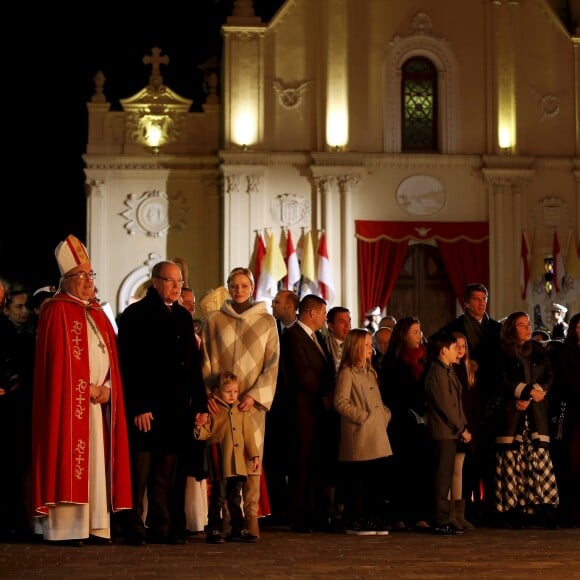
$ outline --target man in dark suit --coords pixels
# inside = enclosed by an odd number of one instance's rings
[[[275,525],[287,525],[289,520],[288,461],[290,451],[289,446],[288,434],[291,423],[289,412],[287,387],[283,365],[279,364],[275,395],[270,410],[266,415],[266,431],[263,463],[270,502],[271,512],[271,517],[266,518],[266,524]],[[285,332],[296,322],[299,299],[296,293],[288,290],[282,290],[277,293],[272,302],[272,313],[275,319],[280,339]]]
[[[156,264],[152,270],[151,284],[145,297],[127,307],[120,316],[118,340],[122,378],[125,391],[130,444],[133,509],[125,524],[125,539],[128,544],[141,545],[147,541],[155,543],[183,543],[185,535],[185,487],[192,447],[195,414],[199,412],[207,413],[207,398],[202,376],[200,354],[195,335],[192,316],[179,302],[183,280],[179,266],[175,262],[164,261]],[[143,498],[147,493],[147,536],[142,520],[145,510]]]
[[[334,386],[334,366],[320,332],[326,322],[326,301],[315,295],[308,295],[301,299],[297,322],[283,334],[281,344],[282,359],[287,379],[291,425],[289,434],[291,459],[289,479],[291,516],[291,529],[296,532],[310,532],[314,527],[323,528],[328,524],[328,499],[325,495],[326,478],[336,467],[338,443],[338,430],[335,426],[336,413],[333,407],[332,398]]]
[[[479,392],[481,413],[484,418],[479,426],[472,426],[475,430],[477,445],[474,456],[467,457],[464,466],[464,496],[467,500],[466,508],[471,512],[467,519],[485,519],[493,513],[492,505],[494,496],[495,450],[495,436],[493,415],[494,411],[494,402],[497,398],[500,352],[500,338],[501,324],[490,317],[486,311],[489,296],[487,288],[481,282],[466,285],[464,292],[465,312],[440,330],[447,333],[459,332],[466,336],[470,358],[478,363],[476,388]],[[483,504],[479,504],[479,482],[483,482],[484,492]],[[469,503],[473,491],[475,504]]]

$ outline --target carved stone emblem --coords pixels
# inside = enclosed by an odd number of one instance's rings
[[[396,192],[396,199],[399,206],[402,210],[411,215],[420,216],[431,215],[436,213],[441,210],[445,203],[446,199],[446,195],[441,182],[432,176],[424,175],[414,175],[403,180],[399,185]]]
[[[272,212],[273,218],[277,220],[282,225],[288,227],[298,224],[310,213],[310,206],[304,197],[294,194],[283,194],[276,197],[272,203]]]
[[[272,83],[274,89],[277,95],[279,104],[286,110],[291,110],[300,107],[303,95],[306,91],[310,84],[310,81],[305,81],[301,83],[289,84],[285,84],[280,80],[276,79]]]
[[[126,219],[124,226],[128,233],[132,235],[140,231],[150,237],[156,237],[165,236],[170,228],[182,229],[184,225],[184,219],[185,207],[181,198],[177,197],[170,199],[166,193],[154,190],[145,192],[140,195],[130,193],[124,203],[128,207],[120,215]],[[175,209],[175,216],[174,223],[170,223],[169,216],[170,201]]]

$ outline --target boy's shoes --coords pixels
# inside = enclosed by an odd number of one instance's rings
[[[232,531],[230,535],[228,536],[228,540],[234,542],[259,542],[259,537],[252,534],[246,529],[242,529],[238,531]]]
[[[206,539],[206,543],[213,544],[221,544],[225,543],[225,541],[221,532],[217,530],[212,530],[208,532]]]

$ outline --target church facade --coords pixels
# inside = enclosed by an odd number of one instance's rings
[[[268,24],[255,17],[250,0],[238,1],[223,28],[222,64],[206,70],[207,98],[202,111],[190,112],[191,102],[163,84],[162,67],[171,65],[158,49],[147,57],[152,71],[148,87],[121,102],[123,111],[113,111],[105,96],[104,81],[98,74],[89,110],[89,136],[85,158],[88,201],[87,241],[95,269],[99,272],[99,290],[118,314],[143,288],[157,259],[181,257],[188,265],[189,281],[198,296],[223,284],[231,267],[251,265],[258,234],[269,233],[283,248],[289,231],[298,246],[309,233],[315,244],[324,231],[334,290],[330,304],[350,307],[355,322],[375,305],[387,310],[410,248],[422,244],[438,249],[458,309],[465,282],[484,282],[490,290],[490,312],[496,319],[522,308],[547,323],[552,301],[567,305],[571,313],[580,310],[580,269],[577,251],[580,221],[580,33],[570,34],[546,0],[287,0]],[[436,299],[427,292],[420,300]]]

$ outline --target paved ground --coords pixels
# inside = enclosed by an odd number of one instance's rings
[[[261,541],[256,544],[228,543],[216,546],[206,544],[204,535],[194,536],[187,545],[177,546],[153,545],[134,547],[122,545],[104,546],[64,547],[41,544],[0,544],[0,578],[28,578],[61,579],[165,578],[175,580],[192,578],[219,579],[248,578],[331,578],[335,579],[384,578],[426,579],[445,578],[542,578],[546,580],[580,578],[580,528],[549,531],[541,529],[507,530],[481,528],[460,536],[433,536],[415,532],[369,537],[316,533],[310,535],[296,534],[283,530],[263,529]]]

